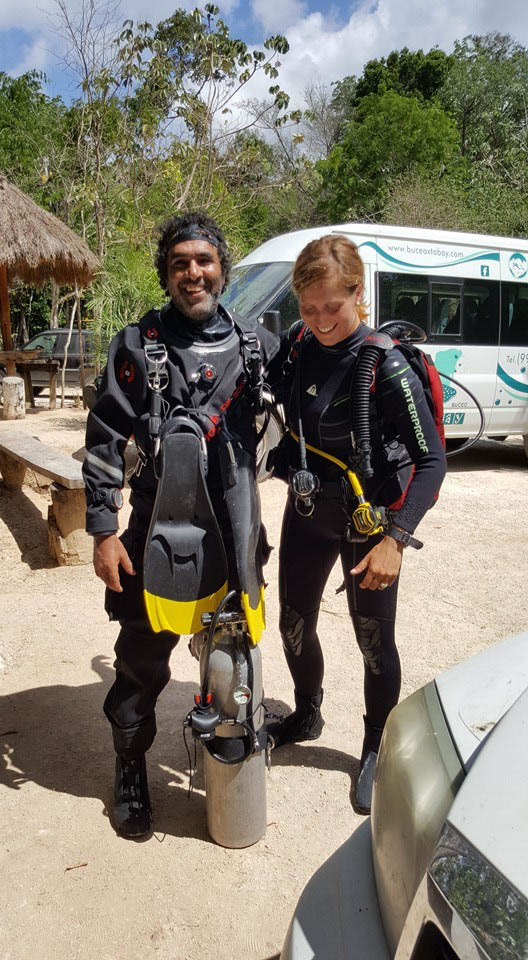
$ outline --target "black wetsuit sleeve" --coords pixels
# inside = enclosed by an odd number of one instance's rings
[[[295,341],[303,326],[302,321],[297,321],[287,331],[282,333],[276,351],[266,365],[264,374],[266,383],[277,403],[285,403],[290,391],[293,374],[293,364],[289,373],[285,370],[285,366]]]
[[[420,381],[400,351],[394,349],[386,356],[378,372],[376,380],[376,399],[385,420],[393,425],[399,438],[406,448],[415,468],[403,506],[392,514],[394,523],[412,534],[427,511],[433,504],[438,494],[446,472],[446,457],[437,429]]]
[[[88,415],[86,437],[86,454],[83,470],[87,502],[86,530],[90,535],[107,534],[118,531],[118,516],[108,500],[104,501],[104,494],[123,487],[125,479],[125,465],[124,454],[127,443],[134,431],[137,419],[146,408],[147,398],[147,386],[146,369],[139,328],[135,325],[131,325],[120,332],[110,344],[108,360],[94,406]]]

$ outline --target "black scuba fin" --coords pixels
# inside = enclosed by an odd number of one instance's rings
[[[178,432],[167,435],[161,444],[161,473],[144,556],[144,598],[149,619],[154,632],[166,630],[179,634],[194,634],[202,629],[202,614],[214,612],[227,592],[227,562],[222,538],[206,486],[202,443],[195,432]]]
[[[220,445],[220,457],[224,478],[224,495],[233,534],[233,543],[237,570],[241,591],[241,601],[248,625],[249,634],[253,645],[260,641],[265,625],[264,585],[262,566],[260,534],[261,530],[260,515],[260,504],[255,474],[254,457],[239,446],[234,452],[236,459],[236,479],[233,483],[225,482],[225,478],[229,473],[231,463],[226,445]]]

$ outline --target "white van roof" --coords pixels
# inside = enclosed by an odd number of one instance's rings
[[[528,252],[528,239],[508,238],[443,230],[424,229],[391,225],[382,225],[359,223],[347,223],[338,225],[330,225],[292,232],[278,236],[262,244],[240,261],[236,266],[242,266],[254,263],[279,262],[294,262],[301,251],[311,241],[330,233],[352,235],[354,239],[360,237],[382,237],[420,240],[439,243],[485,247]]]

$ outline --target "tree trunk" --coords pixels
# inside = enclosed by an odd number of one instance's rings
[[[29,340],[28,332],[28,328],[26,314],[24,309],[22,308],[20,312],[20,317],[18,329],[18,341],[20,345],[24,344]]]
[[[11,351],[13,348],[11,330],[11,325],[9,299],[7,277],[7,268],[5,264],[0,264],[0,318],[3,346],[3,351]],[[8,360],[7,365],[8,376],[15,375],[14,363],[10,364]]]
[[[77,300],[75,298],[71,313],[68,334],[65,346],[63,366],[61,372],[61,408],[65,408],[65,374],[68,357],[68,351],[72,335],[75,316],[77,308]]]
[[[83,409],[88,409],[84,399],[85,379],[84,348],[82,330],[82,322],[81,311],[80,294],[76,285],[75,292],[75,301],[77,309],[77,326],[79,341],[79,371],[80,377],[81,393],[83,400]]]
[[[57,283],[53,279],[51,282],[51,304],[50,327],[52,329],[58,329],[58,306],[60,289]]]

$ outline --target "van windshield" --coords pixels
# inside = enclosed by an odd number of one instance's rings
[[[228,309],[248,319],[257,319],[269,306],[275,296],[289,279],[294,263],[286,262],[273,262],[271,263],[258,263],[235,267],[232,272],[229,284],[221,298],[221,303]]]

